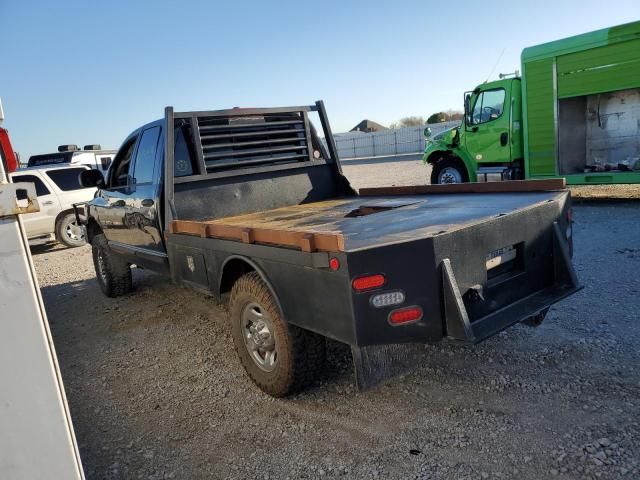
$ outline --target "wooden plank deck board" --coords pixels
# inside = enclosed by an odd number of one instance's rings
[[[331,252],[344,251],[344,239],[342,234],[337,232],[324,233],[303,231],[281,230],[270,228],[252,227],[237,225],[227,225],[219,223],[213,223],[194,221],[176,220],[171,223],[170,232],[201,236],[205,238],[215,238],[241,241],[245,243],[261,243],[288,246],[298,248],[305,252],[320,251],[326,251]]]
[[[562,194],[560,187],[564,181],[535,181],[537,188],[532,191],[533,186],[515,182],[499,182],[509,184],[517,183],[519,189],[512,195],[504,195],[504,191],[478,193],[472,192],[455,195],[438,193],[430,195],[401,193],[396,196],[359,196],[284,207],[255,213],[209,220],[174,220],[170,226],[170,232],[253,243],[280,245],[307,251],[324,251],[331,252],[346,251],[394,242],[422,238],[470,225],[497,216],[503,215],[553,199]],[[407,188],[424,188],[419,187],[388,187],[384,192],[405,192]],[[436,185],[431,187],[458,187],[459,185]],[[360,216],[353,216],[355,211],[367,212]]]

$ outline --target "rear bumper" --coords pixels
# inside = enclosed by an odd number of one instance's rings
[[[440,301],[441,307],[433,310],[434,316],[431,321],[419,322],[411,325],[395,327],[395,332],[404,332],[405,336],[389,341],[389,337],[380,336],[376,338],[369,337],[367,344],[351,345],[357,386],[361,390],[366,390],[380,384],[401,373],[409,371],[417,364],[420,353],[417,343],[445,338],[474,344],[493,336],[515,324],[544,312],[552,305],[581,289],[571,262],[569,243],[563,233],[563,226],[556,220],[552,225],[551,232],[540,233],[539,237],[549,237],[552,254],[540,261],[540,269],[527,281],[527,274],[523,273],[503,282],[500,290],[518,290],[526,293],[517,292],[497,293],[487,289],[487,297],[477,304],[495,304],[500,299],[508,299],[496,308],[474,304],[465,290],[473,279],[473,272],[458,258],[459,282],[455,275],[452,261],[449,256],[441,258],[438,269],[441,273],[439,298],[432,298],[433,302]],[[362,323],[356,317],[356,326],[362,328]],[[438,322],[436,312],[440,314],[443,323]],[[424,308],[429,319],[428,305],[424,304]],[[455,252],[451,251],[451,257],[456,257]]]
[[[421,238],[348,255],[350,277],[375,273],[385,274],[387,282],[382,288],[362,293],[353,292],[351,296],[355,338],[351,344],[358,348],[376,345],[436,342],[444,338],[477,343],[515,324],[537,315],[581,288],[571,263],[570,242],[569,195],[565,194],[522,210],[501,214],[479,223],[446,231],[429,238]],[[394,308],[420,306],[424,315],[418,322],[391,326],[389,317]],[[390,307],[372,308],[373,295],[393,291],[402,291],[406,302]],[[504,258],[496,266],[492,254],[506,249],[517,253],[514,257]]]
[[[576,292],[582,288],[578,283],[577,277],[573,268],[567,243],[563,237],[558,223],[555,221],[553,228],[553,262],[554,280],[552,285],[532,293],[502,308],[476,320],[471,322],[449,260],[445,258],[442,263],[443,281],[443,298],[446,322],[446,333],[448,338],[473,343],[477,343],[496,334],[509,327],[544,311],[557,302]]]

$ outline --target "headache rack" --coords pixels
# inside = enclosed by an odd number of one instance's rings
[[[278,108],[236,108],[216,111],[176,112],[170,107],[165,108],[165,118],[168,129],[186,129],[190,143],[189,147],[196,161],[192,173],[185,178],[175,174],[176,183],[214,176],[227,176],[233,171],[240,170],[244,174],[256,169],[263,171],[268,168],[293,167],[302,162],[308,163],[323,163],[336,158],[336,149],[326,116],[323,103],[319,100],[315,105]],[[309,119],[309,112],[318,112],[327,143],[328,152],[319,140]],[[166,150],[173,158],[175,135],[166,135]],[[168,165],[172,165],[174,159],[167,157]]]
[[[173,220],[202,220],[249,213],[270,208],[322,200],[339,196],[348,196],[356,194],[342,173],[334,141],[323,102],[318,100],[315,105],[271,108],[237,108],[213,111],[175,112],[171,106],[165,108],[165,208],[167,225]],[[310,116],[318,120],[318,132],[311,121]]]

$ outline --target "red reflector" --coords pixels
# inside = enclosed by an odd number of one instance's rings
[[[332,258],[331,258],[329,262],[329,266],[331,270],[336,271],[340,268],[340,263],[338,259],[334,257]]]
[[[380,274],[376,274],[374,275],[368,275],[355,278],[352,283],[353,288],[357,291],[364,291],[373,289],[381,287],[385,284],[385,279],[384,275]]]
[[[406,308],[395,310],[390,313],[389,318],[390,323],[395,325],[408,323],[417,321],[422,318],[423,313],[421,307],[409,307]]]

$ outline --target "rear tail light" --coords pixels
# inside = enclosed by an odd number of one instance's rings
[[[335,271],[339,270],[340,267],[340,263],[338,259],[334,257],[332,258],[331,258],[329,262],[329,266],[331,270]]]
[[[13,150],[8,134],[7,130],[0,128],[0,162],[4,163],[5,168],[8,173],[14,172],[18,167],[18,161],[16,155]]]
[[[361,292],[378,288],[383,286],[386,280],[384,275],[380,274],[376,274],[372,275],[367,275],[354,278],[352,282],[352,286],[355,291]]]
[[[395,291],[383,293],[376,295],[371,298],[371,303],[374,307],[378,308],[382,308],[388,306],[397,305],[403,303],[405,300],[405,294],[401,291]]]
[[[423,312],[421,308],[417,306],[394,310],[390,313],[389,318],[389,322],[393,325],[399,325],[411,323],[415,322],[421,319],[423,315]]]

